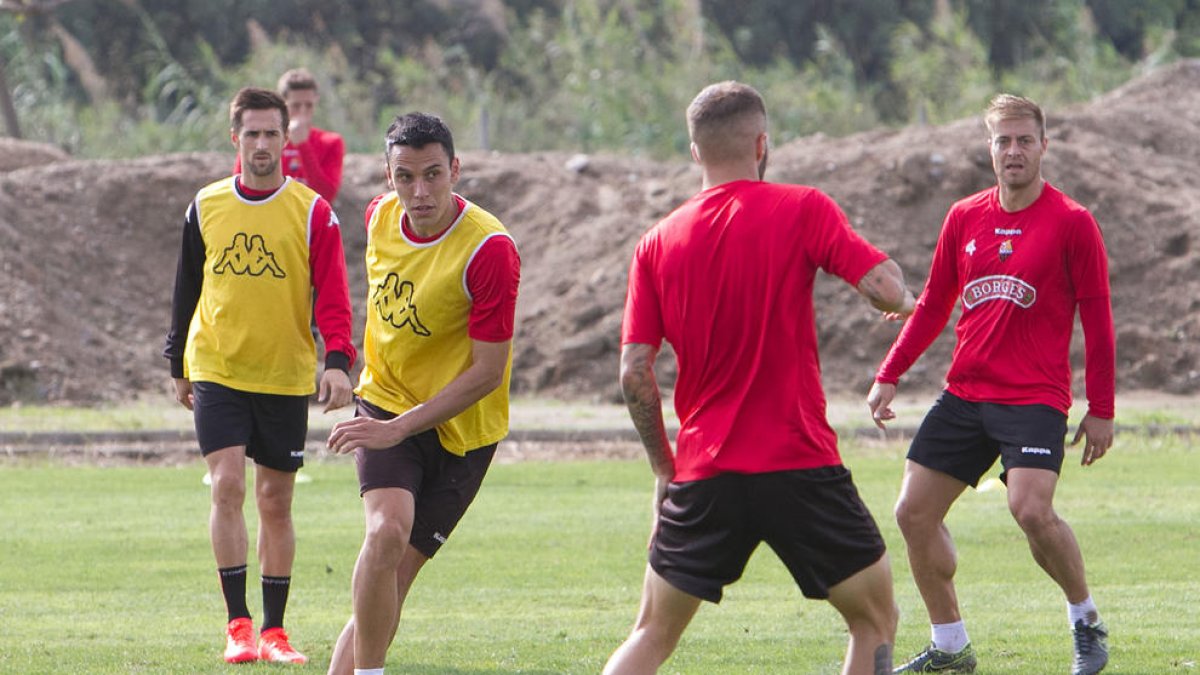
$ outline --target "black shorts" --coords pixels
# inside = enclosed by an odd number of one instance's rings
[[[1060,472],[1064,458],[1067,417],[1061,411],[1046,405],[1011,405],[967,401],[944,390],[926,416],[913,439],[907,457],[922,466],[945,473],[972,486],[977,486],[979,480],[1000,456],[1003,469],[1000,479],[1006,481],[1008,471],[1014,468],[1036,468]]]
[[[409,437],[394,447],[378,450],[357,450],[355,454],[361,495],[370,490],[382,488],[400,488],[411,492],[414,498],[415,511],[409,543],[428,558],[432,558],[454,529],[477,494],[495,453],[497,443],[468,451],[465,456],[457,456],[443,448],[435,428]],[[356,415],[378,419],[391,419],[396,415],[358,398]]]
[[[754,474],[722,474],[709,479],[669,484],[648,559],[652,568],[672,586],[706,601],[720,602],[723,587],[740,578],[750,557],[760,542],[765,540],[789,570],[806,598],[827,599],[829,589],[878,561],[887,550],[875,522],[859,495],[845,466],[812,469]]]
[[[204,455],[232,446],[246,446],[246,456],[253,458],[256,464],[284,472],[294,472],[303,466],[308,414],[308,397],[244,392],[211,382],[193,382],[194,405],[193,412],[198,442]]]

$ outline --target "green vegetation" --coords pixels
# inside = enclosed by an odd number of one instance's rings
[[[854,11],[820,0],[762,0],[747,4],[707,0],[470,0],[460,3],[413,0],[401,12],[386,4],[213,0],[180,4],[163,0],[30,0],[0,7],[0,96],[8,134],[56,144],[84,157],[132,157],[173,151],[226,149],[226,104],[234,89],[247,84],[271,87],[282,70],[302,64],[317,73],[324,92],[318,122],[343,133],[352,152],[376,151],[381,130],[395,113],[418,108],[439,113],[458,131],[460,146],[518,152],[552,149],[676,156],[687,152],[682,110],[700,86],[731,77],[754,83],[768,97],[776,144],[814,132],[839,135],[887,124],[938,123],[973,114],[999,89],[1032,95],[1051,110],[1095,96],[1166,60],[1200,53],[1200,5],[1178,0],[1151,0],[1132,7],[1117,0],[1050,0],[1040,3],[997,3],[978,0],[875,0],[856,4]]]
[[[201,462],[178,467],[94,468],[10,459],[0,471],[0,511],[7,521],[0,539],[0,672],[219,672],[223,614],[205,528],[208,499]],[[497,464],[461,527],[410,596],[397,643],[390,653],[390,669],[416,673],[594,673],[627,632],[637,608],[649,517],[650,474],[641,461]],[[1111,629],[1114,670],[1129,673],[1184,673],[1195,667],[1200,626],[1183,618],[1200,589],[1194,577],[1195,523],[1200,516],[1200,487],[1195,482],[1196,451],[1189,438],[1128,436],[1119,453],[1086,470],[1069,463],[1056,502],[1083,545],[1096,597]],[[989,674],[1063,671],[1069,660],[1070,641],[1060,594],[1033,562],[998,489],[966,494],[949,519],[961,555],[960,593],[973,639]],[[844,647],[842,622],[825,603],[803,601],[780,564],[763,548],[720,606],[704,606],[664,673],[835,673]],[[352,461],[317,457],[305,470],[296,501],[299,549],[288,622],[295,643],[313,659],[304,672],[323,672],[336,634],[349,613],[349,579],[363,528]],[[899,656],[921,648],[929,633],[890,513],[900,480],[903,446],[846,443],[843,452],[889,543],[902,617],[897,648]],[[239,674],[277,672],[268,666],[237,667]],[[251,608],[259,604],[258,591],[251,588]]]

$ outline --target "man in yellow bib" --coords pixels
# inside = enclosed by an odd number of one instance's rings
[[[314,390],[317,352],[310,326],[314,316],[325,343],[325,366],[318,393],[328,410],[349,404],[352,394],[348,371],[357,353],[351,341],[351,314],[340,228],[329,203],[308,187],[283,175],[279,158],[287,140],[288,110],[282,98],[269,90],[246,88],[238,92],[231,105],[231,137],[244,172],[208,185],[199,192],[187,210],[174,293],[171,328],[163,354],[170,360],[177,401],[194,412],[198,441],[211,477],[210,534],[228,614],[225,660],[233,664],[258,660],[302,664],[308,659],[292,647],[282,627],[296,545],[291,510],[296,471],[303,465],[309,396]],[[246,599],[248,540],[244,512],[246,457],[256,464],[254,487],[259,519],[257,550],[261,573],[264,616],[258,644]]]
[[[511,346],[521,263],[513,240],[497,218],[453,192],[461,171],[450,131],[436,115],[412,113],[396,118],[387,131],[385,153],[389,192],[376,198],[366,210],[368,299],[363,371],[359,383],[357,417],[334,426],[327,445],[336,453],[355,453],[367,528],[352,580],[353,615],[337,640],[329,673],[371,675],[382,674],[388,648],[397,629],[403,601],[418,572],[446,540],[476,495],[499,441],[507,434]]]

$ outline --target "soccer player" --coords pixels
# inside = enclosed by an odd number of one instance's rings
[[[812,292],[818,268],[843,278],[880,311],[908,313],[914,304],[898,265],[852,230],[842,210],[828,197],[814,188],[763,181],[768,155],[767,116],[761,95],[745,83],[723,82],[703,88],[686,110],[692,155],[702,168],[702,190],[643,235],[631,263],[622,335],[620,381],[630,415],[640,435],[656,479],[653,530],[640,610],[631,634],[610,657],[604,673],[653,673],[671,654],[702,600],[719,602],[724,587],[738,579],[756,546],[765,540],[785,564],[805,597],[828,600],[843,616],[850,634],[843,674],[890,673],[897,617],[885,544],[838,453],[836,436],[826,419],[819,364]],[[681,425],[674,452],[665,432],[654,362],[664,338],[673,346],[679,366],[674,401]]]
[[[313,75],[303,67],[286,71],[278,81],[277,90],[286,102],[289,115],[288,141],[282,152],[283,174],[304,183],[323,197],[332,205],[335,201],[341,185],[345,150],[344,140],[339,134],[312,126],[312,121],[319,98],[318,85]],[[241,173],[242,165],[240,155],[235,163],[234,173]]]
[[[245,172],[203,187],[187,210],[174,292],[172,320],[164,354],[169,359],[177,401],[194,412],[197,437],[211,477],[210,535],[228,615],[225,661],[234,663],[258,660],[303,664],[307,658],[292,647],[283,625],[296,547],[291,511],[296,472],[303,464],[309,397],[315,387],[317,351],[309,325],[314,315],[325,344],[325,366],[318,389],[326,411],[348,404],[353,398],[348,372],[357,355],[351,341],[351,313],[340,228],[329,203],[312,190],[282,174],[279,157],[287,140],[288,110],[282,98],[269,90],[244,88],[231,101],[231,138]],[[257,645],[246,596],[248,541],[244,512],[246,457],[255,462],[254,496],[259,516],[257,551],[261,574],[264,616]]]
[[[367,235],[366,262],[369,291],[357,417],[334,426],[327,444],[336,453],[355,453],[367,528],[352,580],[353,615],[337,640],[329,673],[381,674],[407,592],[425,563],[437,553],[476,495],[499,442],[507,434],[511,349],[521,261],[512,238],[496,217],[453,192],[461,174],[451,132],[437,116],[411,112],[395,119],[387,131],[385,151],[389,191],[373,200],[366,210]]]
[[[1053,498],[1062,464],[1072,382],[1069,348],[1077,309],[1084,330],[1088,409],[1071,444],[1085,438],[1080,462],[1086,467],[1105,455],[1112,444],[1114,432],[1115,348],[1106,252],[1101,233],[1091,214],[1042,178],[1041,162],[1048,145],[1044,112],[1030,99],[1002,94],[993,99],[985,114],[996,186],[956,202],[946,216],[922,296],[879,369],[867,401],[879,427],[896,416],[890,408],[899,379],[937,337],[961,298],[962,309],[947,385],[912,440],[895,514],[906,542],[912,572],[932,623],[932,644],[896,672],[973,672],[977,661],[959,610],[953,578],[956,568],[956,551],[943,519],[956,499],[1000,458],[1011,513],[1025,535],[1035,560],[1065,593],[1074,641],[1073,674],[1099,673],[1107,662],[1106,630],[1087,587],[1081,550],[1070,527],[1054,512]]]

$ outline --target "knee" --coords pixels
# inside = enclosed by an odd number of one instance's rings
[[[389,557],[393,557],[398,561],[400,556],[407,547],[411,532],[411,527],[393,518],[378,518],[372,520],[367,527],[364,542],[364,548]]]
[[[286,521],[292,517],[292,492],[272,487],[271,485],[258,485],[254,499],[258,504],[258,515],[261,520],[276,522]]]
[[[228,509],[241,510],[245,500],[246,489],[244,476],[229,476],[218,473],[214,475],[210,473],[212,500],[213,505],[221,509]]]
[[[860,613],[846,617],[847,627],[851,634],[860,639],[864,639],[874,642],[893,644],[899,620],[899,607],[891,600],[871,603]]]
[[[909,500],[902,498],[896,502],[894,509],[894,517],[902,533],[907,534],[917,531],[929,525],[928,520]]]
[[[258,493],[257,498],[257,505],[260,519],[265,522],[278,522],[290,520],[291,515],[291,501],[289,496],[278,491],[265,490]]]
[[[631,636],[634,641],[645,646],[660,662],[665,661],[674,651],[681,637],[680,633],[674,631],[663,625],[647,622],[635,627]]]
[[[1036,534],[1044,531],[1054,526],[1058,519],[1053,510],[1034,504],[1021,503],[1010,505],[1010,512],[1020,528],[1027,534]]]

